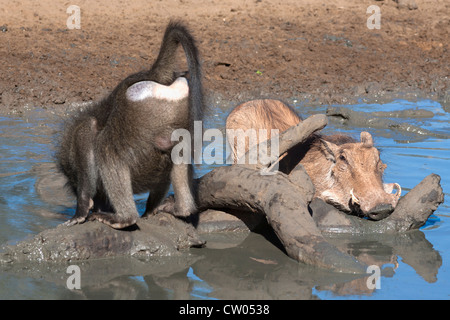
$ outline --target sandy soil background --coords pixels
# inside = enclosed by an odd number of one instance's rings
[[[449,54],[450,0],[386,0],[382,1],[352,0],[321,1],[309,0],[197,0],[132,1],[118,0],[101,1],[29,0],[0,0],[0,108],[2,113],[20,113],[33,107],[62,108],[78,103],[100,99],[128,74],[150,66],[157,54],[165,26],[171,18],[182,19],[188,24],[198,41],[203,63],[206,87],[210,103],[227,101],[232,103],[258,97],[272,97],[288,100],[293,98],[311,103],[332,104],[401,96],[405,93],[439,100],[450,111],[450,58]],[[73,3],[81,8],[81,29],[68,29],[66,23],[70,14],[65,11]],[[370,5],[378,5],[381,11],[381,29],[368,29],[366,20],[372,15],[365,12]]]

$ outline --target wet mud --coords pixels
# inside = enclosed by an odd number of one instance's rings
[[[440,101],[447,111],[450,107],[450,54],[448,38],[449,2],[443,1],[415,0],[417,7],[411,10],[391,0],[373,2],[292,0],[280,2],[270,0],[250,1],[227,0],[218,2],[185,0],[170,0],[162,2],[135,1],[126,4],[117,0],[106,3],[79,2],[81,13],[81,29],[67,29],[67,3],[61,0],[55,1],[44,0],[39,2],[14,0],[5,2],[0,9],[1,20],[0,101],[0,113],[25,113],[29,108],[41,107],[64,110],[72,106],[101,99],[126,76],[151,65],[158,51],[163,30],[171,18],[186,20],[197,40],[202,59],[209,102],[229,106],[254,98],[277,98],[289,101],[293,99],[311,104],[337,104],[373,101],[384,101],[397,97],[412,98],[427,97]],[[369,29],[366,23],[371,14],[366,14],[367,7],[374,4],[380,6],[381,18],[380,29]]]
[[[399,111],[383,112],[365,112],[355,111],[350,108],[344,107],[328,107],[326,113],[328,116],[334,118],[348,126],[368,129],[372,128],[377,129],[385,129],[394,131],[405,134],[406,133],[426,137],[431,137],[443,139],[447,139],[450,138],[450,134],[447,130],[442,132],[432,131],[410,123],[405,123],[386,118],[401,118],[414,119],[433,118],[434,114],[431,110],[411,109]]]

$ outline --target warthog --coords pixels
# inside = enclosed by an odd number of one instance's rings
[[[284,166],[280,166],[280,170],[288,174],[295,164],[301,163],[310,177],[315,187],[315,196],[327,202],[344,211],[368,217],[375,220],[383,219],[393,211],[401,194],[400,184],[394,183],[384,184],[382,180],[383,172],[387,166],[381,161],[379,150],[374,147],[372,136],[367,132],[361,132],[359,142],[349,136],[340,134],[327,136],[316,134],[310,137],[306,143],[292,149],[286,158],[287,162]],[[258,129],[278,129],[280,133],[299,123],[301,119],[290,107],[280,101],[267,99],[249,101],[238,106],[227,116],[226,129],[255,129],[258,133]],[[237,160],[236,141],[229,141],[231,147],[234,164]],[[246,141],[245,152],[253,145]],[[258,142],[264,141],[268,137],[258,137]],[[396,188],[396,194],[391,193]]]

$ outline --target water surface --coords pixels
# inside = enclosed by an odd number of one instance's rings
[[[450,243],[448,239],[450,220],[450,140],[444,137],[450,134],[450,116],[439,103],[428,100],[410,101],[398,100],[387,104],[366,104],[347,106],[354,110],[367,112],[400,110],[418,108],[433,112],[433,117],[390,119],[400,122],[421,127],[437,135],[430,135],[384,128],[350,127],[338,119],[331,119],[324,133],[339,132],[347,133],[357,138],[362,130],[368,131],[373,135],[376,146],[382,150],[382,159],[388,166],[385,172],[385,182],[398,182],[406,193],[430,173],[440,174],[446,200],[419,231],[396,235],[348,236],[332,238],[334,244],[366,263],[382,265],[381,289],[368,289],[365,277],[339,274],[302,265],[289,258],[266,236],[256,233],[247,236],[240,234],[229,235],[230,245],[189,250],[180,257],[157,258],[145,261],[129,258],[104,259],[79,263],[82,270],[82,290],[69,290],[66,286],[68,264],[44,267],[32,265],[6,270],[0,274],[0,299],[94,299],[98,298],[119,299],[358,299],[450,299]],[[62,187],[63,182],[56,172],[53,162],[54,145],[62,119],[46,110],[36,110],[23,116],[0,117],[0,243],[13,243],[60,224],[74,214],[75,200],[64,193]],[[205,127],[223,129],[228,111],[215,106],[207,112]],[[295,109],[304,117],[317,113],[325,113],[327,107],[314,107],[298,104]],[[217,165],[202,165],[197,168],[197,175],[201,176]],[[146,195],[140,195],[135,198],[141,211],[145,205]]]

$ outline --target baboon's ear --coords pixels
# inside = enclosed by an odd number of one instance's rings
[[[325,155],[326,159],[333,162],[334,164],[336,161],[336,156],[338,155],[339,151],[339,146],[331,142],[327,141],[323,139],[320,139],[320,148],[321,152]]]

